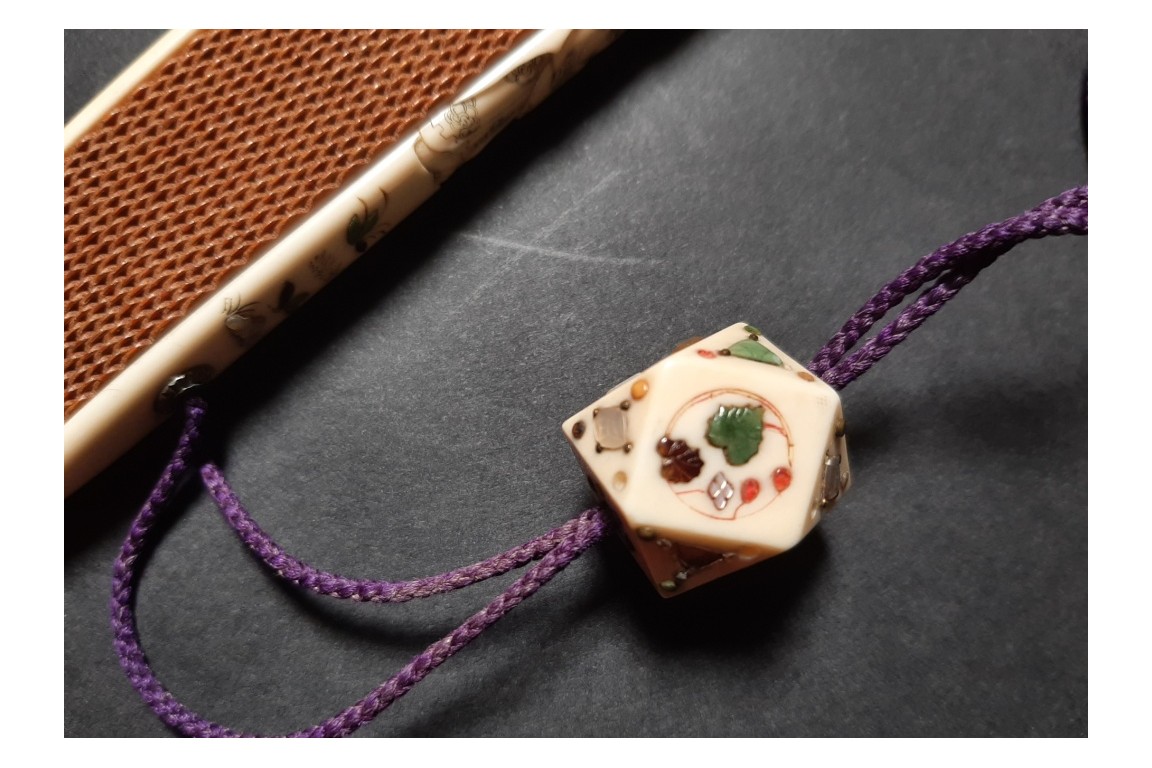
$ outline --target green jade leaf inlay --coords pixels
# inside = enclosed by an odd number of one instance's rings
[[[715,415],[710,419],[706,437],[709,443],[718,448],[722,448],[730,465],[739,466],[747,463],[758,451],[762,438],[764,408],[762,406],[752,407],[743,406],[735,407],[721,405]]]
[[[747,333],[759,336],[763,335],[759,329],[754,326],[749,325],[745,325],[743,329]]]
[[[781,358],[771,350],[754,340],[747,339],[737,342],[728,348],[731,355],[737,357],[777,366],[784,366]]]

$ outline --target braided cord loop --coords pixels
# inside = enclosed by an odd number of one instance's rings
[[[567,523],[523,545],[473,565],[431,577],[403,582],[389,582],[347,578],[321,571],[286,553],[252,521],[214,464],[205,464],[200,475],[228,522],[258,557],[285,579],[329,596],[381,602],[400,602],[447,592],[515,569],[535,560],[539,561],[485,607],[441,639],[432,644],[355,704],[317,725],[287,735],[294,737],[347,736],[373,719],[454,654],[547,583],[596,542],[603,538],[609,527],[608,516],[598,508],[589,509]],[[140,641],[134,609],[138,569],[156,523],[181,480],[188,475],[206,411],[204,401],[195,398],[187,403],[185,425],[174,453],[132,525],[114,565],[111,616],[115,647],[121,664],[131,684],[164,723],[182,735],[204,737],[232,737],[251,736],[203,718],[182,704],[164,687],[149,664]]]
[[[216,465],[209,462],[200,467],[200,477],[224,518],[254,555],[280,578],[321,595],[364,602],[399,603],[452,591],[536,562],[508,588],[446,636],[432,644],[359,701],[317,725],[287,735],[294,737],[347,736],[372,720],[454,654],[547,583],[607,533],[610,523],[606,512],[594,507],[539,537],[474,564],[437,575],[398,582],[347,577],[319,569],[284,551],[253,519]],[[1026,240],[1067,234],[1087,235],[1087,187],[1077,187],[1048,200],[1031,210],[973,232],[925,256],[886,285],[842,326],[814,357],[809,368],[838,391],[862,375],[937,311],[997,258]],[[150,666],[140,642],[134,608],[142,555],[151,542],[156,523],[180,482],[190,474],[207,407],[201,398],[188,400],[184,427],[174,452],[130,528],[113,569],[111,620],[117,654],[131,684],[164,723],[182,735],[216,737],[251,736],[205,719],[178,701],[161,683]],[[852,350],[880,319],[922,288],[922,293],[876,335]]]
[[[243,506],[216,464],[206,463],[201,469],[202,480],[226,521],[250,550],[279,577],[302,588],[333,598],[382,603],[400,603],[449,592],[506,573],[543,557],[564,541],[577,534],[584,523],[584,516],[577,517],[550,531],[523,544],[471,565],[433,576],[399,582],[351,578],[318,569],[286,552],[264,532]]]
[[[952,298],[983,269],[1017,245],[1028,240],[1069,234],[1086,235],[1088,231],[1088,188],[1084,186],[1071,189],[1025,212],[968,234],[930,253],[884,286],[850,318],[813,358],[809,369],[837,390],[842,389],[869,369]],[[849,355],[849,351],[876,323],[913,293],[932,281],[936,282],[900,313],[895,320]]]

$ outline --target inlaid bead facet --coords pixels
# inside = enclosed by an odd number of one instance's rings
[[[794,547],[851,484],[838,393],[768,341],[752,326],[739,323],[684,347],[618,386],[564,423],[564,431],[591,482],[617,515],[636,557],[660,595],[671,597]],[[576,424],[591,422],[595,440],[581,440]]]

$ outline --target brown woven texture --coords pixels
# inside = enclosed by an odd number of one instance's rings
[[[65,154],[65,419],[225,280],[425,118],[433,108],[447,102],[468,82],[527,36],[526,30],[410,31],[202,31]]]

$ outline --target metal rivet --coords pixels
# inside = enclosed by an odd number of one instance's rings
[[[210,381],[215,373],[214,369],[207,365],[198,365],[168,379],[165,385],[158,394],[154,402],[154,409],[159,413],[167,415],[175,411],[182,398],[191,391],[202,386]]]

